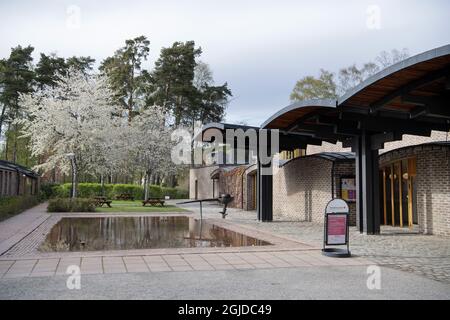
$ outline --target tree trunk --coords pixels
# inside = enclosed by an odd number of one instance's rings
[[[8,157],[9,145],[9,140],[5,132],[5,160],[8,161]],[[10,123],[8,123],[8,127],[6,132],[9,132],[10,130]]]
[[[73,168],[72,171],[73,182],[72,187],[72,198],[76,198],[77,196],[77,195],[78,177],[76,160],[74,158],[72,161]]]
[[[104,176],[102,172],[101,177],[101,184],[102,196],[105,196],[105,189],[104,180]]]
[[[149,196],[149,183],[150,175],[151,175],[150,171],[146,171],[145,177],[144,180],[144,199],[145,201],[148,200]]]
[[[5,111],[6,113],[6,106],[7,105],[3,104],[2,111],[0,117],[0,139],[2,135],[2,133],[3,126]]]

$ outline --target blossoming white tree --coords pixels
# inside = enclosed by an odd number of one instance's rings
[[[40,156],[44,161],[34,168],[47,172],[57,167],[64,173],[68,173],[71,168],[68,154],[72,155],[78,171],[98,175],[102,179],[113,171],[127,173],[130,169],[129,165],[143,173],[145,177],[145,199],[148,199],[148,183],[152,174],[166,176],[176,172],[176,167],[170,160],[172,144],[170,137],[170,130],[166,123],[164,110],[156,106],[142,106],[130,123],[122,114],[122,108],[113,102],[113,93],[109,86],[106,78],[102,76],[88,75],[73,70],[66,76],[61,76],[56,86],[45,88],[33,94],[23,95],[20,100],[22,107],[28,110],[29,118],[20,120],[24,135],[30,138],[31,149],[34,156]],[[75,195],[76,193],[77,176],[73,174]]]
[[[21,96],[20,105],[28,111],[29,118],[20,120],[23,125],[23,135],[30,138],[31,149],[33,156],[40,156],[44,161],[35,168],[47,172],[57,166],[64,173],[68,173],[70,169],[70,163],[67,158],[67,154],[73,154],[79,171],[92,172],[104,167],[108,156],[106,152],[113,153],[121,151],[116,148],[104,148],[111,143],[111,133],[120,130],[121,124],[120,117],[122,110],[112,102],[113,93],[108,86],[107,79],[101,76],[87,75],[72,69],[67,76],[61,76],[55,87],[47,87],[35,93]]]
[[[157,174],[161,176],[167,176],[176,172],[176,166],[171,161],[171,152],[173,145],[170,135],[171,131],[165,124],[165,120],[166,116],[163,108],[156,106],[150,106],[143,110],[136,116],[134,117],[129,129],[129,145],[131,148],[130,152],[134,159],[135,166],[143,171],[144,175],[144,199],[147,200],[149,196],[149,181],[152,174]]]

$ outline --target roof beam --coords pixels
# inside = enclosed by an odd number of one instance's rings
[[[425,133],[429,130],[447,131],[450,129],[448,123],[435,123],[417,120],[413,121],[407,119],[397,119],[375,116],[367,116],[349,113],[343,113],[341,118],[360,122],[359,123],[358,128],[376,132],[387,132],[398,131],[404,133],[421,135]]]
[[[318,111],[314,111],[299,118],[293,123],[286,128],[285,130],[288,132],[295,131],[293,130],[297,129],[298,125],[303,123],[304,121],[312,118],[318,115],[319,113]]]
[[[375,114],[379,110],[396,98],[402,95],[407,94],[411,91],[426,84],[434,81],[440,78],[449,76],[450,70],[450,66],[430,73],[418,79],[412,81],[408,83],[393,91],[381,99],[374,103],[370,105],[370,113]]]
[[[406,94],[408,95],[402,95],[402,101],[408,103],[413,104],[418,106],[410,113],[410,118],[416,118],[422,115],[444,118],[450,118],[450,96],[438,97],[440,96],[417,96]]]
[[[401,134],[397,132],[387,132],[389,133],[376,134],[371,136],[371,145],[372,150],[376,150],[383,149],[384,147],[384,143],[388,142],[397,141],[402,139],[402,134]]]

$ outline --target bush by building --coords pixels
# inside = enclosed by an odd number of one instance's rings
[[[39,200],[37,196],[26,195],[24,196],[16,196],[0,198],[0,221],[4,220],[22,212],[38,204]]]
[[[95,203],[92,199],[84,198],[78,198],[74,199],[68,198],[55,198],[49,200],[49,203],[47,209],[48,212],[95,212],[96,207]]]

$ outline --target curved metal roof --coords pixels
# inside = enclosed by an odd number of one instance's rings
[[[211,122],[213,123],[209,123],[202,126],[202,130],[199,132],[194,136],[194,140],[198,139],[198,136],[201,134],[202,139],[200,140],[206,142],[210,142],[210,140],[206,139],[206,141],[204,136],[207,131],[211,129],[219,130],[220,131],[224,131],[227,129],[242,129],[245,131],[249,129],[259,130],[259,128],[257,127],[245,125],[231,124],[225,123]]]
[[[450,130],[450,44],[409,58],[385,69],[369,78],[337,100],[308,100],[294,103],[278,111],[262,124],[262,129],[279,129],[287,134],[309,135],[322,140],[331,139],[339,140],[347,144],[352,142],[352,137],[360,135],[363,131],[371,135],[377,135],[376,144],[381,146],[383,142],[399,139],[403,133],[428,136],[432,130],[446,131]]]
[[[266,120],[261,126],[262,129],[266,129],[277,128],[277,129],[286,128],[299,118],[311,112],[320,110],[325,111],[333,110],[336,106],[336,101],[331,99],[311,99],[313,100],[308,100],[296,102],[285,107],[278,111]]]
[[[307,158],[319,158],[334,162],[341,161],[353,161],[355,158],[355,154],[351,152],[320,152],[322,153],[318,153],[295,158],[289,160],[281,161],[281,163],[280,167],[281,167],[289,163],[294,160],[302,159]]]
[[[338,98],[338,107],[344,110],[349,107],[368,108],[372,114],[382,109],[397,111],[397,112],[410,114],[414,111],[418,111],[417,107],[428,103],[435,102],[438,97],[444,95],[448,95],[449,85],[448,79],[450,72],[450,45],[446,45],[438,48],[433,49],[406,59],[389,67],[370,77],[354,88],[345,93],[342,97]],[[412,113],[413,117],[425,114],[425,109],[423,113],[417,114]],[[427,115],[432,115],[436,112],[428,112]]]

